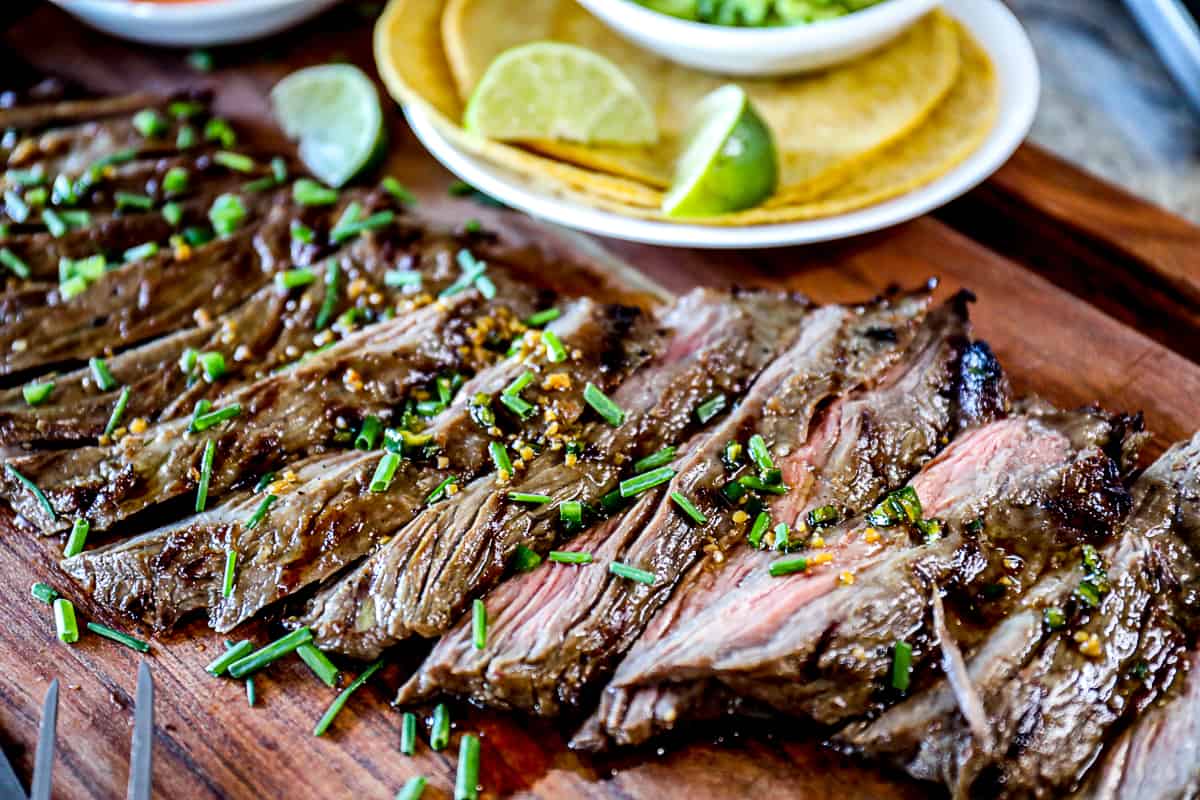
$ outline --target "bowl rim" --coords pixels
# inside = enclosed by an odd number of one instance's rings
[[[290,6],[312,6],[322,0],[196,0],[178,3],[160,3],[149,0],[54,0],[68,11],[74,8],[89,8],[109,14],[151,22],[158,21],[178,23],[188,21],[214,21],[233,16],[274,11]]]
[[[634,0],[579,0],[581,4],[597,15],[611,19],[623,18],[622,23],[656,38],[671,38],[689,42],[693,48],[734,51],[764,47],[783,50],[826,49],[841,42],[886,35],[941,4],[943,0],[883,0],[878,4],[829,20],[771,28],[733,27],[681,19],[649,8]]]

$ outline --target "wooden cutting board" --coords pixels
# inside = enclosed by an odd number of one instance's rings
[[[514,215],[447,197],[448,175],[427,156],[389,105],[393,147],[387,169],[419,193],[425,213],[454,223],[473,216],[550,246],[565,257],[623,259],[672,292],[698,285],[755,284],[800,289],[819,301],[859,301],[893,284],[914,286],[936,275],[943,295],[965,286],[979,295],[974,314],[979,335],[991,342],[1020,391],[1038,393],[1064,406],[1098,402],[1111,409],[1143,410],[1154,437],[1151,452],[1192,433],[1200,418],[1200,275],[1200,230],[1027,146],[986,185],[938,213],[885,232],[827,246],[748,252],[690,252],[547,234]],[[422,648],[402,645],[393,663],[353,698],[328,735],[314,739],[310,730],[334,695],[292,658],[258,677],[259,706],[248,709],[240,684],[211,679],[202,668],[223,645],[199,622],[169,639],[154,639],[150,659],[156,683],[155,796],[171,798],[389,798],[414,774],[429,777],[428,798],[452,796],[459,731],[483,735],[482,782],[489,796],[624,798],[915,798],[938,796],[939,789],[847,761],[821,749],[804,723],[708,727],[656,748],[599,760],[574,754],[563,745],[571,726],[456,708],[456,740],[441,754],[422,745],[414,758],[398,752],[400,715],[387,703]],[[0,542],[0,606],[8,611],[0,628],[0,746],[28,780],[41,700],[52,677],[62,681],[55,798],[116,798],[124,795],[137,654],[91,635],[70,648],[56,641],[47,607],[29,598],[30,583],[47,580],[77,602],[82,614],[130,630],[129,624],[91,608],[54,565],[62,542],[38,539],[5,523]],[[16,19],[3,34],[3,45],[44,70],[57,72],[102,92],[212,87],[220,110],[251,128],[262,142],[281,146],[271,128],[266,96],[273,82],[297,67],[342,58],[370,66],[369,4],[352,3],[278,39],[216,53],[217,70],[206,75],[189,70],[182,53],[120,43],[84,28],[46,3],[3,12]],[[265,643],[270,631],[249,631]]]

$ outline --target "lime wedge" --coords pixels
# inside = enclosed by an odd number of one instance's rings
[[[553,42],[537,42],[509,49],[493,60],[474,90],[464,113],[464,128],[483,137],[500,140],[563,140],[586,144],[648,145],[658,138],[653,112],[634,84],[612,62],[584,48]]]
[[[367,167],[383,149],[386,141],[382,110],[375,86],[362,71],[352,65],[330,64],[303,69],[288,76],[275,85],[270,94],[275,116],[289,137],[299,141],[299,155],[306,166],[320,180],[330,186],[341,186]]]
[[[672,186],[664,197],[662,211],[670,217],[715,216],[756,206],[772,194],[776,185],[778,170],[777,155],[771,132],[751,105],[745,92],[737,85],[726,85],[708,94],[697,107],[688,128]]]

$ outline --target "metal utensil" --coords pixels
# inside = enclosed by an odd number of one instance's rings
[[[1181,0],[1124,0],[1128,10],[1157,51],[1163,63],[1195,109],[1200,112],[1200,28],[1194,15],[1195,4],[1186,3]]]
[[[45,697],[36,750],[33,778],[30,793],[30,800],[51,800],[51,783],[55,749],[59,682],[55,678],[50,684]]]
[[[154,686],[148,662],[142,661],[139,666],[135,705],[135,718],[131,743],[130,772],[127,793],[127,800],[150,800],[152,784],[152,752],[154,715],[153,706]]]

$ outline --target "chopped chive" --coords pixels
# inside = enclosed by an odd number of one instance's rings
[[[676,453],[676,448],[673,446],[667,446],[653,454],[634,462],[633,469],[636,475],[669,464],[674,460]]]
[[[509,476],[514,472],[511,460],[508,454],[506,446],[501,442],[493,440],[489,444],[489,451],[494,465],[497,471]]]
[[[286,160],[280,156],[276,156],[271,159],[269,163],[272,177],[277,184],[282,184],[288,179],[288,166]]]
[[[276,473],[272,471],[268,471],[262,475],[252,491],[255,493],[259,493],[270,486],[276,480]]]
[[[83,551],[90,528],[90,523],[85,518],[79,518],[74,521],[71,533],[64,547],[63,554],[63,558],[71,558],[77,555]]]
[[[194,512],[199,513],[205,510],[215,452],[215,441],[209,439],[205,445],[202,456],[200,474]]]
[[[227,371],[225,359],[222,353],[215,351],[200,353],[198,356],[198,361],[206,381],[212,383],[224,376]]]
[[[161,212],[167,223],[173,226],[178,226],[182,220],[183,216],[183,208],[179,203],[172,201],[163,205]]]
[[[88,287],[87,281],[83,278],[79,276],[75,276],[60,284],[59,289],[61,296],[65,299],[70,300],[86,291]]]
[[[769,574],[773,577],[778,577],[800,572],[806,571],[808,567],[808,559],[802,556],[797,556],[774,561],[769,568]]]
[[[277,499],[276,495],[269,493],[265,495],[255,511],[247,521],[244,526],[247,531],[255,529],[262,521],[268,512],[270,507]]]
[[[253,159],[243,154],[231,152],[223,150],[219,150],[212,155],[212,161],[217,164],[238,172],[247,173],[252,172],[255,168],[255,163]]]
[[[41,218],[48,231],[56,238],[63,236],[68,230],[68,224],[52,209],[47,208],[42,211]]]
[[[140,210],[150,210],[153,206],[154,202],[152,198],[146,195],[118,191],[113,194],[117,210],[131,209]]]
[[[111,436],[120,425],[130,397],[131,391],[130,387],[126,386],[122,390],[115,404],[112,412],[104,430],[105,435]]]
[[[305,268],[297,268],[276,273],[274,277],[275,285],[280,289],[286,291],[306,286],[312,283],[316,280],[316,275],[312,270]]]
[[[10,270],[21,279],[29,279],[31,276],[31,271],[27,264],[17,256],[9,248],[0,248],[0,264],[2,264]]]
[[[198,418],[209,412],[212,404],[208,399],[202,398],[195,403],[193,410],[193,414],[191,420],[191,425],[194,425]]]
[[[22,388],[22,394],[25,401],[29,406],[36,406],[46,401],[54,390],[56,385],[53,381],[47,381],[45,382],[28,384]]]
[[[790,548],[789,535],[789,528],[786,522],[779,522],[775,528],[775,549],[786,552]]]
[[[170,168],[164,175],[162,182],[162,187],[165,192],[169,194],[179,194],[187,190],[190,182],[190,177],[186,168],[179,166],[175,166]]]
[[[547,348],[547,360],[551,363],[560,363],[566,360],[567,356],[567,352],[562,342],[553,330],[545,330],[542,335],[542,339]]]
[[[705,525],[708,521],[707,517],[684,495],[678,492],[672,492],[669,497],[691,521],[698,525]]]
[[[748,537],[749,544],[756,549],[760,547],[763,537],[770,524],[770,517],[768,513],[764,512],[760,512],[751,527]]]
[[[431,400],[423,400],[417,402],[414,406],[415,411],[419,416],[428,418],[435,416],[444,410],[445,406],[442,402]]]
[[[74,229],[85,227],[89,225],[91,221],[91,216],[89,212],[85,210],[76,210],[67,209],[57,212],[69,228]]]
[[[697,421],[702,424],[706,424],[723,411],[726,407],[727,399],[724,394],[717,394],[704,401],[701,405],[696,408],[694,412]]]
[[[1043,613],[1043,620],[1047,628],[1052,631],[1062,627],[1066,622],[1066,617],[1062,609],[1057,607],[1047,607]]]
[[[381,493],[387,491],[401,460],[400,454],[392,452],[385,452],[381,458],[369,486],[369,491],[373,493]]]
[[[557,308],[549,308],[532,314],[526,321],[526,325],[530,327],[541,327],[557,319],[561,316],[561,310]]]
[[[248,706],[253,708],[256,704],[257,698],[255,681],[253,677],[250,677],[245,680],[245,688]]]
[[[212,55],[207,51],[198,49],[190,52],[186,57],[187,64],[194,70],[205,73],[213,71],[214,64]]]
[[[341,268],[338,262],[330,261],[326,267],[325,276],[325,291],[322,305],[314,322],[316,330],[323,330],[329,323],[336,310],[340,291]]]
[[[290,234],[293,239],[303,244],[311,244],[316,240],[316,235],[312,228],[297,220],[293,220],[290,226]]]
[[[194,147],[197,141],[197,136],[195,128],[188,124],[183,124],[179,129],[176,139],[176,147],[180,150],[185,150]]]
[[[398,288],[410,286],[420,287],[423,277],[421,272],[413,270],[399,270],[385,272],[384,281],[385,285],[392,288]]]
[[[519,395],[534,379],[534,374],[530,371],[526,370],[509,384],[505,388],[501,393],[507,395]]]
[[[126,250],[122,256],[123,262],[128,263],[136,262],[150,258],[156,255],[159,251],[159,245],[154,242],[147,242]]]
[[[619,489],[621,496],[625,498],[635,497],[650,489],[670,481],[676,474],[676,470],[670,467],[660,467],[625,480],[620,482]]]
[[[435,706],[430,728],[430,747],[437,752],[443,749],[449,744],[451,723],[449,710],[443,702]]]
[[[297,648],[297,653],[304,662],[321,681],[331,688],[336,688],[339,675],[339,671],[324,652],[310,642],[304,644]]]
[[[472,627],[473,643],[476,650],[483,650],[486,644],[488,620],[486,606],[482,599],[477,598],[473,601],[472,614]]]
[[[527,418],[532,415],[534,409],[533,405],[519,396],[514,394],[506,394],[502,393],[500,396],[500,402],[507,408],[519,417],[523,419]]]
[[[54,588],[43,582],[35,582],[31,587],[31,595],[36,599],[49,605],[59,596],[58,592]]]
[[[614,561],[609,563],[609,572],[614,575],[647,585],[653,585],[656,581],[656,577],[653,573],[618,562]]]
[[[530,571],[538,566],[542,562],[542,558],[533,550],[522,544],[518,546],[513,557],[513,567],[516,572],[521,573],[525,573]]]
[[[410,756],[415,755],[417,732],[417,718],[415,713],[411,712],[405,712],[402,716],[402,720],[400,746],[400,752],[405,755]]]
[[[547,558],[550,562],[568,564],[590,564],[593,560],[593,555],[587,552],[571,551],[559,551],[553,550],[548,553]]]
[[[248,656],[253,650],[253,644],[247,639],[231,646],[204,669],[216,678],[222,676],[229,668],[233,664]]]
[[[395,800],[420,800],[427,785],[427,780],[422,776],[417,776],[408,780],[396,796]]]
[[[237,141],[236,133],[227,121],[219,117],[212,117],[205,125],[203,133],[205,140],[219,142],[223,148],[228,148],[233,147]]]
[[[386,176],[381,183],[381,188],[394,199],[398,202],[404,205],[416,205],[417,199],[414,194],[401,184],[401,182],[392,176]]]
[[[514,502],[523,503],[534,505],[544,505],[552,502],[552,497],[542,494],[538,494],[518,492],[509,492],[508,499]]]
[[[138,154],[137,148],[129,147],[109,154],[95,161],[90,168],[92,170],[101,170],[106,167],[110,166],[114,166],[132,161]]]
[[[8,473],[34,495],[35,498],[49,517],[52,522],[57,520],[56,514],[49,500],[39,487],[31,480],[19,472],[11,463],[7,463],[4,468]]]
[[[196,416],[193,420],[189,429],[192,432],[202,432],[221,423],[239,416],[242,410],[240,404],[235,403],[223,408]]]
[[[243,184],[242,191],[250,193],[256,193],[263,192],[276,187],[280,183],[272,176],[264,176]]]
[[[758,434],[754,434],[750,439],[748,445],[749,454],[751,459],[761,472],[767,472],[774,469],[774,464],[768,447],[763,437]]]
[[[583,506],[581,502],[577,501],[565,501],[559,504],[559,516],[562,521],[574,525],[581,525],[583,517]]]
[[[102,624],[93,622],[86,622],[86,629],[98,635],[124,645],[138,652],[144,653],[148,652],[150,648],[149,644],[130,635],[115,630]]]
[[[170,103],[167,108],[169,114],[178,119],[188,119],[199,115],[207,109],[204,104],[196,101],[186,100],[178,100]]]
[[[32,207],[44,207],[49,197],[49,193],[45,187],[39,187],[27,190],[24,195],[24,199],[27,204]]]
[[[478,260],[467,250],[463,249],[458,251],[456,259],[462,271],[459,277],[439,293],[439,298],[446,298],[462,292],[474,284],[483,275],[486,268],[486,263]]]
[[[474,286],[484,298],[490,300],[495,298],[498,290],[491,278],[486,275],[480,275],[474,282]]]
[[[102,391],[106,392],[116,388],[119,384],[110,371],[105,360],[97,357],[94,357],[89,360],[89,364],[96,386]]]
[[[382,434],[382,423],[379,417],[375,415],[367,415],[354,441],[354,448],[361,451],[368,451],[376,449]]]
[[[149,138],[159,136],[166,132],[168,125],[166,121],[156,109],[146,108],[141,110],[134,114],[131,121],[135,129],[143,136]]]
[[[9,190],[4,193],[4,199],[5,211],[12,220],[17,223],[23,223],[28,220],[30,213],[30,209],[28,205],[16,192]]]
[[[206,244],[214,239],[216,234],[203,227],[197,226],[192,226],[184,229],[181,234],[184,240],[189,246],[196,247]]]
[[[449,476],[440,482],[436,488],[429,494],[426,500],[426,505],[431,505],[443,499],[448,494],[448,490],[450,486],[457,483],[457,478],[454,476]]]
[[[223,237],[231,236],[243,223],[247,214],[244,203],[238,195],[226,193],[217,197],[210,208],[208,215],[210,221],[217,234]]]
[[[788,490],[788,486],[778,483],[768,483],[756,476],[752,475],[745,475],[737,478],[737,482],[746,489],[754,491],[778,495],[786,494]]]
[[[391,224],[395,218],[395,213],[390,210],[384,210],[371,215],[364,219],[343,223],[339,222],[330,232],[330,240],[335,243],[341,243],[365,231],[379,229]]]
[[[596,386],[589,381],[584,388],[584,399],[601,417],[613,427],[617,427],[624,423],[625,412]]]
[[[59,597],[53,601],[53,609],[57,634],[58,638],[65,643],[74,643],[78,641],[79,635],[78,625],[76,620],[74,608],[69,600]]]
[[[67,175],[60,173],[55,179],[52,186],[51,195],[51,201],[57,205],[73,205],[78,201],[78,197],[71,180]]]
[[[912,646],[903,640],[897,640],[894,646],[892,670],[892,687],[901,692],[906,692],[910,683],[912,660]]]
[[[477,219],[472,218],[465,221],[463,225],[463,232],[469,234],[476,234],[482,232],[483,228],[481,221]]]
[[[337,202],[339,196],[336,190],[328,188],[309,178],[300,178],[293,183],[293,198],[296,203],[305,206],[320,206],[331,205]]]
[[[464,734],[461,740],[459,757],[454,795],[454,800],[478,800],[479,794],[480,743],[477,737],[471,734]]]
[[[303,644],[311,642],[312,638],[311,630],[307,627],[303,627],[291,632],[266,646],[230,664],[227,670],[231,677],[240,679],[267,666],[280,658],[289,654]]]
[[[34,168],[26,170],[20,169],[9,169],[5,174],[5,178],[12,184],[24,187],[33,187],[41,185],[45,181],[45,176],[40,166],[35,166]]]

